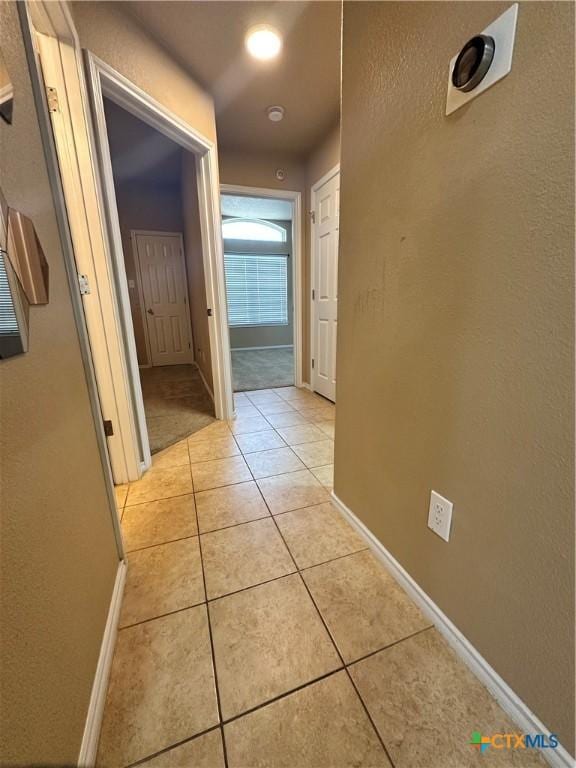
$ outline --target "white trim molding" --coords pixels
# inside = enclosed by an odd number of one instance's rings
[[[27,3],[25,8],[34,7],[39,30],[35,42],[41,60],[45,86],[55,88],[59,109],[50,113],[75,254],[77,274],[88,276],[90,293],[82,296],[81,301],[85,316],[102,415],[113,424],[114,433],[106,443],[115,482],[119,484],[138,479],[151,462],[126,279],[106,128],[103,100],[104,95],[196,156],[202,246],[207,302],[210,309],[209,330],[216,413],[218,418],[227,419],[233,415],[232,385],[220,219],[220,196],[216,145],[129,80],[89,52],[85,52],[83,65],[80,46],[74,25],[66,5],[60,2]]]
[[[273,349],[293,349],[293,345],[267,345],[265,346],[241,347],[231,347],[231,352],[244,351],[255,351]]]
[[[124,561],[120,561],[118,567],[116,578],[111,600],[92,689],[78,761],[79,768],[92,768],[95,764],[111,668],[115,647],[127,569]]]
[[[103,99],[107,97],[139,119],[166,136],[195,156],[196,161],[201,237],[207,304],[210,311],[209,330],[215,411],[218,419],[230,419],[233,413],[231,363],[230,359],[222,243],[220,223],[220,196],[218,178],[217,151],[215,144],[107,64],[88,51],[83,51],[93,112],[93,123],[99,161],[95,169],[102,198],[102,206],[107,222],[111,257],[116,265],[118,305],[124,317],[124,327],[129,330],[126,334],[128,376],[135,392],[134,408],[143,444],[145,464],[149,465],[149,447],[138,370],[116,202]]]
[[[220,184],[220,193],[285,200],[292,202],[292,248],[293,256],[292,260],[293,278],[293,336],[294,358],[294,378],[295,386],[301,386],[303,379],[302,367],[303,345],[303,281],[302,230],[302,208],[301,193],[297,191],[255,187],[227,184]]]
[[[494,697],[503,709],[524,733],[547,733],[551,732],[500,676],[430,597],[359,518],[332,492],[331,496],[336,507],[343,516],[365,540],[371,549],[390,574],[431,621],[457,655]],[[575,768],[575,761],[561,744],[555,749],[542,750],[541,754],[552,768]]]
[[[214,394],[207,381],[202,370],[196,360],[192,363],[197,369],[200,377],[206,390],[208,393],[212,401],[214,402]]]

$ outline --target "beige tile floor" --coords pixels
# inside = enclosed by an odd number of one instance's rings
[[[136,764],[169,768],[328,768],[351,766],[410,768],[469,768],[487,762],[468,743],[473,732],[514,731],[514,727],[487,691],[457,659],[425,617],[377,561],[330,501],[333,473],[334,406],[309,391],[287,388],[235,394],[238,417],[231,423],[216,422],[155,456],[152,468],[140,482],[116,488],[128,561],[128,576],[99,749],[97,765],[122,768]],[[491,766],[544,766],[538,754],[526,752],[490,754]]]

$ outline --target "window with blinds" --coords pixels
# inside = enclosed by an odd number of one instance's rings
[[[288,260],[287,255],[236,254],[226,253],[224,257],[229,325],[233,327],[267,325],[288,325],[288,277],[287,268]]]

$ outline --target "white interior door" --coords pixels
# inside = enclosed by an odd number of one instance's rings
[[[312,386],[314,390],[334,402],[336,398],[336,347],[337,325],[337,293],[340,173],[337,172],[313,190],[314,207],[313,260],[312,270],[313,286],[312,337],[313,341]]]
[[[191,363],[193,359],[186,275],[182,240],[181,235],[137,233],[135,237],[142,287],[142,295],[149,340],[150,362],[153,366],[159,366]]]

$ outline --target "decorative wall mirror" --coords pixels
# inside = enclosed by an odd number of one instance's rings
[[[24,353],[28,348],[29,324],[29,306],[48,303],[48,266],[31,221],[20,213],[8,208],[0,190],[0,360]]]
[[[1,50],[0,53],[0,116],[6,123],[10,124],[12,123],[12,119],[14,96],[14,92],[8,71],[5,65]]]

